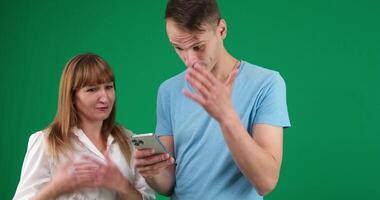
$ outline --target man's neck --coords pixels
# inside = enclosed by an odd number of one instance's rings
[[[238,67],[239,60],[238,60],[235,58],[225,50],[221,53],[220,59],[211,71],[212,74],[219,80],[223,82],[225,82],[230,74],[233,70],[234,68]]]

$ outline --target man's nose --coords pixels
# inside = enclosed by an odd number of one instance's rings
[[[193,65],[197,62],[197,58],[195,52],[194,52],[190,50],[189,50],[185,52],[184,53],[184,61],[186,66],[189,67],[193,67]]]

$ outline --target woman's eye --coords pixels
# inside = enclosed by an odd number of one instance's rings
[[[89,88],[85,91],[90,92],[95,92],[96,90],[96,88]]]
[[[113,89],[115,87],[112,85],[108,85],[107,84],[106,89]]]

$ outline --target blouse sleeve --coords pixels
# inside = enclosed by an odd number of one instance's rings
[[[45,184],[49,182],[51,178],[50,167],[50,160],[47,154],[45,143],[44,135],[42,131],[40,131],[30,136],[27,151],[24,160],[21,173],[20,180],[13,199],[16,200],[23,200],[30,199],[36,195],[42,188]]]
[[[154,200],[155,198],[155,193],[153,189],[147,184],[145,180],[138,172],[134,170],[135,172],[135,179],[134,186],[142,195],[144,200]]]

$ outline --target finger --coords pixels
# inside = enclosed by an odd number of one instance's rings
[[[80,167],[75,167],[73,171],[74,171],[74,173],[90,172],[95,172],[101,168],[98,166],[82,166]]]
[[[69,152],[67,156],[68,159],[64,165],[62,166],[64,170],[69,170],[69,169],[73,164],[75,159],[75,155],[71,152]]]
[[[88,174],[76,174],[75,177],[77,180],[83,181],[87,180],[89,181],[93,181],[95,178],[94,174],[86,173]]]
[[[209,82],[213,85],[217,84],[219,81],[213,74],[204,67],[200,65],[195,65],[194,68],[196,70],[209,80]]]
[[[66,157],[67,155],[68,160],[74,162],[76,158],[76,154],[72,151],[68,151],[70,152],[67,152]]]
[[[136,159],[141,159],[154,155],[155,151],[154,153],[154,149],[150,148],[145,148],[147,149],[135,149],[134,154],[133,152],[133,157]]]
[[[93,168],[78,168],[73,170],[73,175],[76,176],[96,176],[96,175],[99,170],[99,168],[91,167]]]
[[[95,162],[91,161],[87,160],[89,161],[83,161],[72,164],[74,165],[72,166],[76,169],[80,169],[93,168],[98,168],[102,165],[101,164],[100,162]]]
[[[206,98],[211,95],[210,94],[209,90],[205,87],[205,86],[195,79],[187,74],[186,77],[186,79],[190,84],[197,92],[198,93],[204,97]]]
[[[93,175],[97,173],[97,171],[101,168],[97,165],[78,165],[74,167],[73,172],[76,175],[83,175],[88,174]]]
[[[153,165],[151,165],[139,168],[138,170],[137,168],[138,172],[143,173],[149,173],[149,171],[155,171],[165,168],[174,164],[174,160],[175,159],[171,158],[167,160],[164,160]]]
[[[80,175],[88,175],[92,176],[96,174],[98,170],[94,169],[82,169],[78,170],[74,170],[74,174],[75,176]]]
[[[79,163],[88,163],[100,166],[102,166],[106,164],[100,160],[97,159],[91,156],[85,155],[84,156],[83,154],[82,159]]]
[[[94,185],[97,187],[101,186],[103,184],[104,180],[104,178],[102,177],[97,177],[94,181]]]
[[[70,160],[68,161],[64,164],[62,168],[65,170],[69,170],[70,168],[73,164],[74,163]]]
[[[206,102],[205,99],[200,96],[196,94],[194,94],[190,92],[187,90],[183,89],[182,91],[185,96],[195,101],[201,105],[204,106]]]
[[[109,168],[108,166],[103,166],[105,167],[101,167],[98,171],[97,169],[96,173],[99,177],[100,176],[104,176],[107,172]]]
[[[192,68],[189,68],[187,71],[186,75],[189,76],[195,80],[200,83],[208,90],[210,90],[211,89],[213,85],[211,83],[207,78],[207,77],[198,71]]]
[[[161,153],[163,154],[152,155],[154,156],[147,157],[144,159],[140,159],[135,161],[135,167],[138,168],[144,168],[146,166],[153,165],[160,162],[165,161],[169,159],[170,159],[170,155],[166,153]]]
[[[140,173],[144,178],[152,178],[156,175],[160,173],[160,170],[151,170],[153,171],[149,171]]]
[[[94,176],[88,176],[83,175],[79,176],[76,176],[76,181],[78,185],[79,183],[79,187],[89,187],[94,186],[94,183],[96,180]]]
[[[110,158],[108,149],[104,152],[104,156],[108,164],[108,162],[111,162],[111,159]]]
[[[86,174],[83,174],[79,175],[75,175],[75,179],[76,183],[82,185],[88,183],[86,184],[91,183],[95,181],[95,175]]]
[[[75,175],[83,175],[88,174],[92,175],[96,174],[99,169],[97,168],[83,168],[79,169],[75,169],[74,172]]]
[[[114,165],[114,164],[111,159],[109,153],[108,148],[106,151],[105,149],[104,155],[107,165]]]

